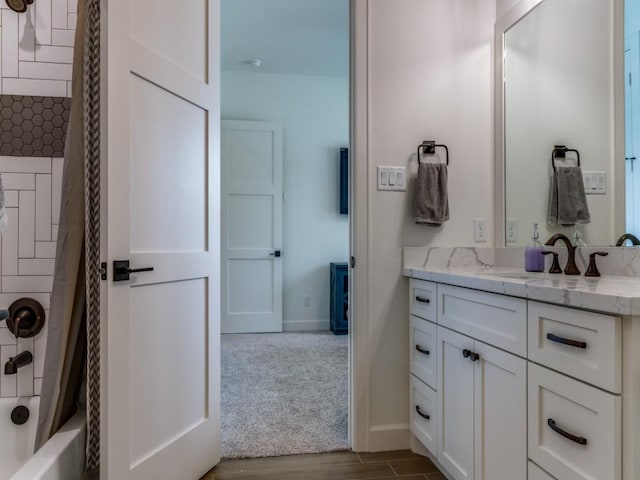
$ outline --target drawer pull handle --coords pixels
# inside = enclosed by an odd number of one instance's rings
[[[420,406],[416,405],[415,408],[416,412],[423,418],[427,420],[430,420],[430,416],[426,414],[422,413]]]
[[[569,433],[564,430],[556,425],[556,423],[553,419],[549,418],[547,422],[548,426],[557,433],[562,436],[572,441],[581,445],[587,445],[587,438],[577,436]]]
[[[469,358],[470,360],[474,362],[480,359],[480,355],[467,349],[464,349],[463,352],[463,357],[465,358]]]
[[[417,296],[416,295],[415,299],[417,302],[422,303],[428,304],[430,303],[430,299],[425,297]]]
[[[429,350],[425,350],[419,345],[415,345],[415,349],[419,352],[425,355],[430,355],[430,351]]]
[[[557,336],[551,333],[547,333],[546,338],[551,341],[578,348],[585,349],[587,348],[587,343],[575,340],[573,340]]]

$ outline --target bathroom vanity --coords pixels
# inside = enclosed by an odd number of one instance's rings
[[[596,279],[524,272],[520,269],[481,266],[404,268],[404,275],[410,277],[410,430],[454,480],[567,480],[571,479],[632,480],[640,478],[640,365],[640,278],[605,276]]]

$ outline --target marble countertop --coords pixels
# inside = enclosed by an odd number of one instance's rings
[[[473,265],[475,266],[463,266],[404,268],[403,274],[409,277],[453,285],[567,306],[621,315],[640,316],[640,277],[632,277],[605,275],[599,277],[569,276],[562,274],[534,273],[526,272],[519,268]]]

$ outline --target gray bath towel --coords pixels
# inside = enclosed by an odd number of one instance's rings
[[[590,216],[584,188],[582,173],[580,167],[576,166],[559,166],[554,169],[550,191],[549,209],[547,222],[550,224],[569,225],[590,223]]]
[[[449,209],[447,187],[447,165],[442,163],[420,163],[419,166],[416,185],[416,193],[414,205],[415,222],[418,224],[424,224],[432,226],[440,226],[449,219]]]

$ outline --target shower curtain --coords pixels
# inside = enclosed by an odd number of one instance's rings
[[[78,0],[78,14],[74,48],[71,111],[66,141],[62,189],[62,196],[53,287],[49,314],[46,353],[36,445],[37,450],[80,408],[85,408],[87,416],[86,470],[96,472],[99,464],[99,423],[100,409],[99,348],[100,344],[99,317],[100,260],[99,256],[100,156],[100,100],[99,96],[100,78],[100,9],[99,0]]]

